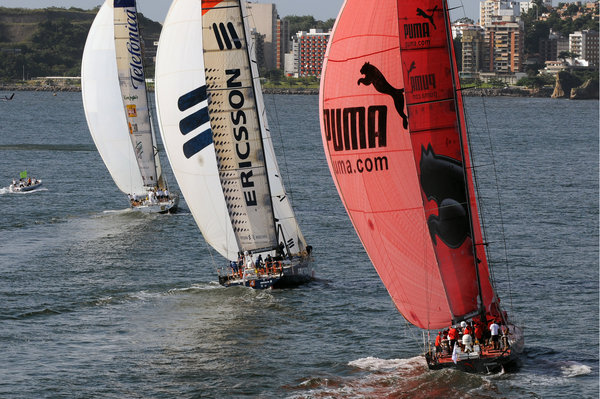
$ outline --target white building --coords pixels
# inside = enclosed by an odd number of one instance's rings
[[[521,1],[520,4],[520,10],[522,14],[526,13],[531,9],[535,7],[535,3],[532,1]],[[545,9],[552,7],[552,0],[544,0],[542,4]],[[547,10],[542,9],[538,11],[540,15]]]
[[[587,61],[588,64],[598,66],[599,64],[599,34],[595,31],[577,31],[569,35],[569,51],[572,53],[577,54],[579,59]]]
[[[308,32],[304,31],[298,31],[293,40],[292,51],[293,55],[294,71],[285,70],[286,74],[298,77],[309,76],[320,76],[323,62],[328,41],[330,36],[330,32],[324,32],[320,29],[312,29]],[[286,67],[288,62],[286,59]]]
[[[490,24],[494,21],[499,21],[497,20],[505,21],[516,22],[521,14],[521,9],[519,1],[499,0],[485,0],[480,3],[480,20],[479,24],[484,27]]]

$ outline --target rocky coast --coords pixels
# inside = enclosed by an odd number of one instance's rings
[[[508,97],[566,98],[575,99],[599,99],[598,81],[588,80],[580,86],[567,77],[559,74],[555,87],[529,88],[513,86],[509,86],[502,88],[466,88],[462,90],[463,96]],[[25,83],[13,83],[11,84],[0,84],[0,91],[8,92],[21,91],[77,92],[82,90],[79,85],[60,85],[38,84],[34,85]],[[318,95],[320,89],[316,88],[282,88],[263,88],[263,93],[268,94],[295,95]]]

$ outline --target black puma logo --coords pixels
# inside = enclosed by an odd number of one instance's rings
[[[437,215],[431,215],[428,219],[428,225],[433,242],[436,243],[436,235],[450,248],[459,248],[470,234],[470,226],[464,173],[462,163],[450,157],[435,154],[430,143],[427,148],[422,147],[420,166],[420,178],[421,186],[428,200],[436,201],[439,210]]]
[[[437,30],[433,18],[433,16],[437,8],[437,4],[431,11],[432,11],[431,15],[428,14],[423,10],[419,8],[417,8],[417,16],[420,16],[430,21],[430,22],[434,28],[435,29]]]
[[[365,75],[365,77],[358,79],[357,85],[362,84],[366,86],[371,85],[380,93],[390,95],[394,102],[396,110],[403,120],[403,126],[406,130],[408,127],[408,118],[404,111],[404,88],[400,89],[396,89],[390,84],[379,70],[368,62],[366,62],[361,68],[360,73]]]

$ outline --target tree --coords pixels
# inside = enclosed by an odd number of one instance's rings
[[[496,78],[490,78],[488,82],[492,87],[497,88],[505,87],[506,85],[506,83],[500,79]]]
[[[467,17],[464,17],[457,19],[454,23],[474,24],[474,21],[471,19]]]
[[[523,86],[531,88],[540,88],[545,86],[554,85],[556,79],[552,76],[547,74],[543,74],[541,75],[521,78],[516,84],[519,86]]]
[[[315,20],[313,16],[287,16],[282,18],[289,23],[289,31],[291,35],[295,34],[299,31],[308,31],[311,29],[321,29],[325,32],[329,31],[333,26],[335,19],[330,19],[326,21]]]
[[[573,3],[571,3],[567,8],[565,14],[566,15],[572,16],[578,13],[580,9],[580,8],[577,4]]]
[[[566,61],[566,59],[573,59],[579,57],[579,55],[573,52],[567,51],[562,51],[558,54],[558,58],[564,60],[562,61]]]

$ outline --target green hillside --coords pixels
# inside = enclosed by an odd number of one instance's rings
[[[37,77],[52,76],[79,76],[83,49],[89,29],[98,9],[90,10],[84,10],[77,8],[51,8],[30,10],[26,9],[0,7],[0,82],[8,82]],[[140,13],[140,25],[145,42],[147,71],[148,77],[153,77],[153,65],[152,58],[155,54],[154,42],[158,40],[160,33],[161,25],[144,17]]]

